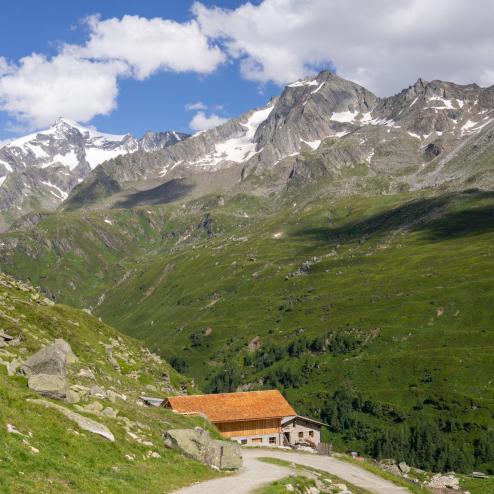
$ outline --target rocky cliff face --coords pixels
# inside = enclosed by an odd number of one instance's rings
[[[113,158],[140,150],[148,152],[160,149],[186,139],[189,135],[175,132],[147,132],[140,141],[129,134],[123,135],[104,134],[93,129],[84,127],[68,119],[60,118],[53,126],[46,130],[20,138],[0,148],[0,209],[6,221],[17,218],[24,213],[33,209],[52,209],[65,200],[72,189],[100,164]]]
[[[489,147],[494,126],[494,87],[482,88],[474,84],[462,86],[447,82],[420,80],[395,96],[380,98],[361,86],[325,71],[316,77],[303,79],[288,85],[279,97],[273,99],[263,108],[249,112],[214,129],[194,135],[190,139],[151,153],[136,152],[102,164],[105,180],[111,178],[117,182],[119,192],[137,184],[141,190],[161,183],[190,178],[196,183],[215,180],[217,191],[235,187],[247,191],[257,188],[275,190],[283,188],[295,178],[305,183],[324,175],[334,179],[335,192],[346,194],[355,192],[367,179],[380,179],[386,191],[435,186],[447,183],[464,184],[475,175],[474,182],[485,183],[485,166],[479,165],[478,156],[489,159],[483,151]],[[460,154],[464,161],[462,166],[449,166]],[[88,179],[95,188],[98,176],[94,171]],[[360,179],[352,178],[357,167]]]

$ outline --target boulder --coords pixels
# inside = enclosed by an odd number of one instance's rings
[[[101,436],[113,442],[115,439],[112,433],[105,425],[83,416],[64,407],[48,401],[40,399],[34,399],[32,400],[28,400],[29,402],[41,405],[47,408],[53,409],[61,413],[70,420],[76,423],[81,429]]]
[[[44,347],[21,364],[20,369],[22,373],[28,376],[35,374],[44,374],[60,376],[65,378],[66,374],[66,365],[75,362],[77,359],[68,343],[62,339],[58,339],[52,344]]]
[[[459,485],[459,479],[453,474],[437,474],[432,477],[432,479],[427,483],[427,487],[434,489],[448,489],[459,490],[460,486]]]
[[[57,375],[43,374],[31,374],[28,379],[28,386],[31,390],[48,397],[58,399],[65,399],[68,394],[68,386],[66,378]]]
[[[404,474],[408,474],[410,471],[410,467],[406,464],[408,463],[401,461],[398,465],[399,470]]]
[[[242,459],[239,444],[232,442],[212,439],[207,431],[198,427],[194,429],[175,429],[164,432],[164,442],[166,447],[180,450],[187,456],[203,463],[209,466],[223,470],[232,470],[239,469],[242,465]]]

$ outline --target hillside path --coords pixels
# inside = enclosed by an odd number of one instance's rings
[[[395,485],[359,467],[331,457],[297,453],[249,448],[243,448],[242,453],[245,464],[239,473],[230,476],[203,482],[178,490],[175,494],[249,494],[264,485],[288,476],[290,472],[289,468],[268,464],[258,460],[259,457],[271,457],[315,468],[336,475],[346,481],[376,494],[410,494],[409,490]]]

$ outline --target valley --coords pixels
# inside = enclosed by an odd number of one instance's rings
[[[492,423],[493,397],[490,380],[494,371],[490,357],[493,334],[488,323],[492,316],[492,194],[480,191],[411,194],[333,199],[310,198],[304,188],[293,204],[242,196],[212,197],[184,204],[135,209],[58,213],[41,220],[35,228],[3,235],[1,242],[16,249],[2,249],[2,268],[22,278],[36,273],[34,280],[63,302],[90,309],[109,323],[146,342],[181,371],[195,378],[199,388],[213,392],[279,387],[298,408],[329,423],[332,440],[343,447],[353,447],[375,455],[403,454],[422,468],[445,470],[440,461],[455,469],[490,468],[490,456],[482,457],[472,446]],[[438,459],[411,456],[406,452],[392,450],[383,435],[414,433],[406,429],[419,421],[459,449],[461,444],[472,445],[461,449],[464,456]]]
[[[353,450],[374,458],[396,458],[422,470],[494,473],[494,403],[492,354],[494,199],[492,191],[494,94],[492,88],[421,80],[391,98],[379,98],[362,87],[326,71],[289,85],[266,105],[214,128],[155,148],[130,150],[87,171],[68,187],[63,200],[16,215],[0,237],[0,268],[5,273],[40,287],[46,299],[87,311],[126,334],[145,343],[206,394],[279,388],[296,409],[327,424],[324,439],[340,451]],[[33,166],[34,174],[43,169],[43,163]]]

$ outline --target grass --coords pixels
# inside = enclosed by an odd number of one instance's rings
[[[286,494],[287,490],[287,486],[289,485],[293,488],[293,492],[298,493],[305,493],[310,488],[316,485],[314,481],[305,477],[301,475],[296,475],[298,476],[289,477],[272,483],[258,490],[256,494]]]
[[[127,210],[87,211],[54,214],[41,222],[35,230],[13,232],[0,236],[5,245],[0,262],[2,269],[51,289],[63,303],[92,308],[103,320],[140,339],[166,358],[178,356],[186,360],[186,372],[205,390],[229,365],[237,369],[239,383],[252,387],[279,386],[299,412],[319,417],[325,413],[335,391],[345,385],[389,414],[384,417],[369,413],[355,414],[369,437],[380,427],[396,427],[401,423],[441,419],[447,415],[455,420],[455,439],[471,448],[474,439],[494,428],[494,394],[490,378],[494,373],[492,324],[494,283],[494,199],[491,193],[475,191],[434,195],[429,192],[327,199],[314,190],[313,196],[293,193],[288,201],[226,195],[224,207],[213,196],[180,206],[166,205]],[[301,335],[314,339],[330,331],[356,332],[368,341],[354,350],[338,355],[319,352],[284,358],[264,368],[244,364],[251,340],[258,335],[262,346],[286,346]],[[327,437],[339,449],[366,450],[372,438],[335,430]],[[296,383],[272,378],[287,370],[297,377]],[[203,227],[206,214],[212,221],[212,238]],[[308,259],[313,263],[305,273],[297,272]]]
[[[127,399],[99,400],[104,407],[111,407],[119,413],[117,419],[93,415],[78,409],[77,405],[61,404],[108,426],[115,436],[115,443],[81,430],[73,423],[57,412],[32,403],[29,398],[40,398],[28,389],[26,377],[8,376],[4,365],[0,366],[0,493],[117,493],[122,492],[137,493],[147,489],[156,492],[167,492],[195,481],[211,478],[219,475],[200,463],[187,459],[177,452],[163,448],[161,433],[169,428],[212,427],[202,419],[183,417],[166,410],[137,406],[138,397],[143,390],[161,396],[165,394],[162,375],[166,375],[177,385],[191,385],[186,379],[179,375],[164,362],[153,357],[135,340],[125,337],[93,317],[76,309],[44,302],[37,292],[0,274],[0,328],[7,333],[22,338],[19,346],[0,348],[0,360],[7,362],[15,358],[23,359],[57,337],[68,341],[79,360],[69,367],[69,383],[88,387],[95,384],[106,389],[111,389]],[[105,345],[114,345],[114,354],[121,353],[131,365],[129,369],[115,370],[108,360]],[[89,368],[95,373],[95,380],[77,377],[80,368]],[[138,442],[125,431],[123,417],[131,424],[131,431],[142,440]],[[7,424],[13,425],[20,434],[7,433]],[[160,454],[159,458],[148,457],[151,450]],[[95,399],[80,402],[83,406]],[[153,391],[148,390],[147,385],[153,386]]]
[[[494,492],[494,478],[489,478],[483,479],[468,477],[460,477],[460,485],[463,490],[471,493],[472,494],[490,494]]]
[[[320,480],[329,486],[332,484],[345,484],[353,494],[369,494],[369,491],[354,485],[328,472],[309,467],[304,465],[296,464],[276,458],[265,457],[258,459],[266,463],[287,467],[293,470],[293,476],[287,478],[280,481],[276,482],[260,491],[263,494],[275,494],[278,492],[287,492],[280,489],[288,483],[292,483],[296,487],[300,487],[300,492],[305,492],[304,488],[316,485],[314,481],[306,476],[312,477],[316,476]]]

